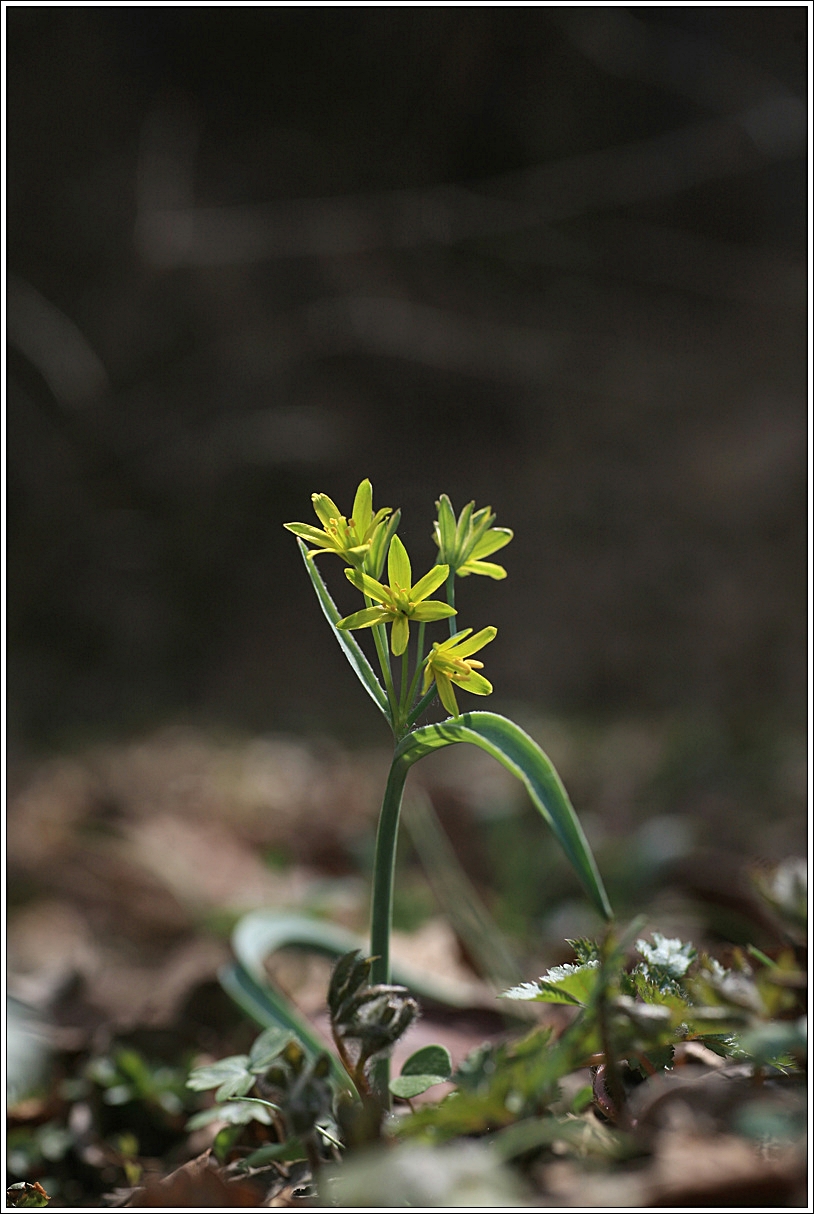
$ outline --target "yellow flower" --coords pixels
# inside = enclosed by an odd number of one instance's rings
[[[287,529],[306,542],[317,546],[307,554],[312,559],[323,552],[333,552],[357,569],[368,563],[376,573],[381,571],[374,566],[380,561],[383,565],[385,540],[392,535],[398,522],[399,512],[383,527],[384,521],[391,512],[391,508],[383,508],[374,514],[372,507],[372,485],[368,478],[359,484],[353,504],[352,517],[347,518],[341,514],[337,505],[326,494],[312,493],[312,502],[319,521],[323,524],[324,531],[308,524],[294,522],[283,524]]]
[[[494,639],[498,630],[490,625],[471,636],[472,629],[468,628],[459,632],[445,641],[435,644],[425,663],[423,686],[423,695],[427,692],[434,678],[442,704],[453,717],[459,715],[453,684],[457,684],[463,689],[477,695],[489,695],[493,689],[491,683],[476,671],[483,668],[483,663],[469,657]]]
[[[403,654],[408,646],[410,620],[421,622],[436,620],[457,614],[455,609],[443,602],[425,600],[446,581],[449,570],[447,565],[436,565],[413,586],[411,566],[405,547],[398,536],[393,535],[388,554],[388,574],[390,585],[385,586],[359,569],[345,569],[346,575],[353,585],[378,605],[366,608],[339,621],[337,627],[343,629],[360,629],[381,623],[392,624],[391,649],[395,656]]]
[[[438,517],[433,526],[433,538],[439,549],[439,558],[448,564],[455,575],[462,577],[477,573],[498,580],[506,578],[506,570],[501,566],[482,559],[508,544],[513,537],[513,532],[507,528],[496,528],[491,525],[496,517],[489,506],[474,512],[474,500],[464,507],[457,522],[449,497],[443,493],[437,503]]]

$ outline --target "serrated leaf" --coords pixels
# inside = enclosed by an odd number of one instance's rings
[[[692,944],[683,942],[677,938],[667,938],[657,932],[652,932],[653,944],[642,939],[636,940],[636,950],[643,959],[643,966],[649,977],[658,982],[668,979],[677,980],[685,975],[696,956],[696,951]]]
[[[582,1007],[587,1004],[594,990],[600,975],[598,961],[589,961],[582,965],[567,964],[553,968],[534,983],[528,983],[504,993],[503,997],[565,1004]]]
[[[538,1001],[540,997],[540,985],[536,982],[524,982],[501,993],[500,997],[515,1000]]]
[[[574,939],[567,938],[566,943],[570,945],[574,952],[576,957],[577,963],[581,964],[590,961],[599,959],[599,947],[595,940],[583,937],[573,938]]]

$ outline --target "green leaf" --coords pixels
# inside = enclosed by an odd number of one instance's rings
[[[298,540],[303,561],[318,598],[323,613],[328,621],[341,648],[365,689],[380,709],[388,721],[392,723],[387,697],[385,692],[363,652],[352,635],[336,628],[341,616],[333,601],[314,561],[308,559],[308,551],[302,541]]]
[[[680,979],[685,975],[696,956],[696,951],[692,943],[683,943],[679,938],[666,938],[660,933],[653,931],[653,945],[642,939],[636,940],[636,950],[644,960],[642,967],[648,978],[660,984],[666,981]]]
[[[272,1125],[272,1119],[269,1109],[263,1104],[251,1101],[235,1100],[214,1106],[194,1114],[187,1122],[185,1128],[190,1131],[200,1129],[220,1120],[228,1125],[245,1125],[254,1120],[264,1125]]]
[[[591,960],[599,960],[599,947],[595,941],[585,937],[579,937],[571,939],[566,938],[566,943],[570,945],[574,951],[578,963],[584,963]]]
[[[43,1208],[49,1205],[50,1199],[43,1187],[37,1182],[23,1181],[10,1185],[7,1191],[7,1200],[11,1208]]]
[[[370,942],[344,928],[302,915],[272,910],[257,910],[244,915],[235,928],[231,940],[233,950],[240,963],[238,976],[227,970],[221,974],[221,982],[227,981],[230,995],[234,986],[236,1000],[261,1024],[284,1023],[306,1044],[315,1037],[306,1023],[304,1036],[294,1018],[284,1021],[277,1018],[292,1010],[287,1000],[268,986],[265,971],[265,960],[279,949],[287,947],[305,948],[337,960],[352,951],[360,951],[367,957]],[[466,985],[394,961],[392,972],[393,982],[409,988],[413,993],[451,1007],[467,1008],[471,1003],[471,989]],[[317,1052],[324,1047],[319,1043]]]
[[[461,742],[473,743],[493,756],[524,784],[534,804],[550,827],[595,906],[605,918],[611,919],[612,911],[590,847],[563,785],[551,762],[535,741],[510,720],[496,714],[474,711],[438,724],[421,727],[405,737],[396,748],[395,757],[410,765],[425,755],[445,746]]]
[[[292,1163],[308,1159],[300,1138],[292,1137],[281,1143],[276,1143],[261,1147],[254,1151],[239,1163],[240,1171],[262,1167],[273,1162],[279,1162]]]
[[[196,1091],[201,1091],[218,1088],[217,1099],[221,1100],[236,1094],[245,1095],[251,1087],[254,1080],[248,1069],[250,1058],[246,1055],[237,1055],[222,1059],[212,1065],[196,1068],[189,1075],[185,1086]]]
[[[279,1025],[273,1025],[268,1028],[256,1039],[251,1048],[249,1058],[249,1068],[253,1074],[260,1074],[266,1071],[272,1063],[292,1039],[292,1032]]]
[[[534,983],[525,983],[504,993],[504,998],[566,1004],[583,1007],[587,1005],[600,977],[599,961],[589,961],[581,965],[567,964],[553,968]]]
[[[409,1076],[421,1074],[429,1074],[438,1076],[440,1081],[448,1079],[452,1073],[452,1064],[449,1052],[443,1045],[431,1044],[413,1053],[404,1063],[401,1069],[401,1076]]]
[[[314,1058],[324,1051],[324,1044],[316,1035],[306,1020],[286,997],[277,992],[268,982],[263,980],[261,968],[259,980],[243,964],[236,964],[220,970],[219,979],[224,989],[257,1023],[264,1027],[277,1026],[290,1032],[305,1048],[310,1057]],[[333,1074],[341,1086],[350,1090],[354,1090],[347,1074],[339,1061],[332,1056]]]
[[[389,1089],[392,1094],[403,1099],[410,1099],[427,1091],[430,1087],[445,1081],[443,1077],[431,1074],[419,1074],[407,1076],[402,1075],[389,1081]]]
[[[243,1131],[241,1125],[227,1125],[218,1131],[213,1141],[212,1150],[219,1164],[224,1166],[232,1149],[240,1137]]]
[[[342,1004],[350,995],[354,995],[368,979],[372,962],[370,958],[364,958],[360,949],[353,949],[340,958],[334,968],[328,989],[328,1006],[332,1019],[337,1016]]]
[[[444,1046],[432,1044],[418,1050],[407,1059],[402,1067],[400,1076],[392,1080],[389,1086],[392,1093],[399,1097],[409,1099],[424,1092],[434,1085],[448,1080],[452,1073],[452,1062],[448,1051]]]

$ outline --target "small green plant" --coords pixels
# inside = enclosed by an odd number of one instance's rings
[[[372,985],[390,984],[390,941],[397,834],[404,787],[409,770],[423,756],[450,745],[467,741],[487,751],[524,783],[533,802],[554,833],[592,901],[604,918],[610,918],[610,907],[593,855],[565,790],[550,760],[528,735],[509,719],[489,712],[459,712],[458,691],[486,697],[493,687],[481,672],[484,663],[473,657],[498,635],[494,626],[458,628],[455,581],[475,574],[502,581],[507,570],[485,559],[511,542],[511,530],[494,526],[495,516],[488,506],[476,510],[472,501],[456,516],[448,496],[440,495],[431,534],[440,560],[414,583],[411,560],[397,532],[401,512],[385,508],[374,512],[372,484],[365,478],[358,487],[349,518],[326,494],[314,494],[311,501],[322,528],[303,523],[285,524],[297,538],[305,566],[326,619],[360,681],[387,721],[394,737],[394,754],[382,801],[374,861],[370,944]],[[364,597],[364,606],[343,616],[337,608],[317,568],[315,557],[332,552],[345,562],[347,582]],[[389,1069],[386,1055],[376,1065],[373,1086],[383,1108],[389,1101]],[[380,678],[352,633],[362,630],[371,631]],[[447,619],[450,635],[426,648],[426,628]],[[449,717],[437,724],[417,724],[437,698]],[[431,597],[444,588],[445,601]],[[380,581],[386,564],[387,583]]]
[[[648,1079],[672,1074],[677,1047],[696,1040],[724,1059],[749,1064],[751,1092],[760,1094],[754,1080],[771,1076],[802,1079],[806,1045],[801,989],[805,979],[789,949],[773,960],[760,954],[755,963],[736,950],[731,969],[706,955],[698,955],[693,945],[652,932],[652,941],[636,937],[643,923],[639,919],[620,935],[612,928],[602,941],[572,940],[575,962],[554,967],[534,982],[522,984],[504,993],[507,999],[566,1005],[577,1015],[556,1040],[549,1027],[537,1027],[519,1041],[481,1046],[466,1058],[451,1077],[456,1090],[439,1104],[421,1109],[399,1123],[398,1135],[440,1142],[463,1135],[493,1133],[503,1158],[562,1140],[602,1154],[623,1155],[629,1146],[624,1137],[607,1138],[594,1114],[624,1133],[636,1129],[636,1117],[630,1106],[631,1094]],[[569,1075],[591,1068],[592,1085],[578,1089],[563,1108],[561,1084]]]

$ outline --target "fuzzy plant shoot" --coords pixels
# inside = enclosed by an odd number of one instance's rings
[[[394,737],[394,753],[383,797],[375,847],[371,917],[371,982],[383,985],[390,983],[390,942],[397,835],[405,782],[411,766],[423,756],[449,745],[468,742],[490,753],[524,784],[532,801],[549,826],[595,907],[607,920],[612,916],[607,897],[588,842],[562,783],[547,755],[518,725],[498,713],[459,710],[457,694],[463,691],[481,697],[491,694],[493,686],[482,673],[483,662],[473,657],[498,635],[495,626],[461,627],[456,598],[456,579],[478,574],[499,581],[507,577],[505,568],[486,559],[510,543],[514,532],[496,525],[493,510],[468,503],[457,517],[447,494],[440,495],[430,535],[438,550],[438,562],[414,582],[412,562],[397,531],[402,513],[387,507],[374,512],[372,483],[367,478],[359,484],[349,517],[325,493],[312,494],[312,504],[321,527],[299,522],[284,524],[297,538],[305,566],[326,620],[360,681],[386,719]],[[332,552],[344,562],[347,581],[365,604],[342,616],[326,586],[314,558]],[[377,1064],[376,1089],[383,1104],[389,1099],[387,1059]],[[353,634],[368,631],[372,634],[379,674]],[[448,717],[431,725],[418,722],[437,700]],[[427,642],[427,629],[447,620],[448,637]]]

